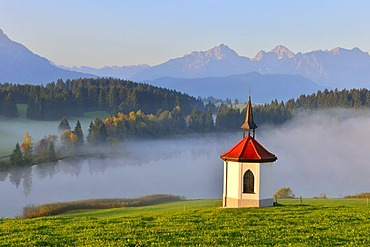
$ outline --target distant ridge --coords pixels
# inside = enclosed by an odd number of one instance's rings
[[[149,65],[144,64],[142,65],[120,66],[105,66],[101,68],[96,68],[85,66],[77,67],[75,66],[71,68],[63,66],[59,66],[57,67],[61,68],[78,72],[92,74],[102,77],[110,77],[124,79],[129,79],[139,72],[150,67]]]
[[[15,83],[44,84],[59,79],[73,79],[83,77],[96,77],[94,75],[71,71],[55,67],[49,60],[33,53],[23,45],[13,41],[6,36],[0,28],[0,83],[6,83],[4,82]]]
[[[149,84],[170,89],[174,89],[194,96],[206,97],[211,96],[222,99],[228,98],[233,99],[237,98],[242,102],[246,102],[248,95],[248,87],[250,86],[253,91],[253,101],[256,103],[263,103],[270,102],[275,99],[282,100],[286,100],[297,97],[302,94],[309,94],[323,89],[324,88],[311,81],[299,75],[284,75],[274,74],[262,75],[256,72],[252,72],[244,74],[227,76],[225,77],[213,77],[186,79],[182,78],[173,78],[169,77],[159,78],[148,82]]]
[[[284,74],[299,75],[307,78],[321,85],[333,88],[337,88],[370,87],[370,57],[368,53],[362,51],[358,48],[354,48],[350,50],[338,47],[331,50],[319,50],[306,53],[294,53],[280,44],[270,51],[266,52],[262,50],[252,59],[238,55],[236,52],[225,45],[222,44],[206,51],[193,52],[180,58],[172,59],[164,63],[143,70],[134,75],[131,79],[138,81],[152,80],[164,77],[185,78],[190,79],[194,78],[215,77],[221,77],[252,72],[258,72],[262,74]]]

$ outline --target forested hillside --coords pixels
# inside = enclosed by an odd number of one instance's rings
[[[14,117],[19,115],[15,104],[28,104],[27,117],[33,119],[47,120],[60,119],[63,117],[80,116],[85,112],[91,111],[104,110],[112,113],[121,112],[127,112],[141,110],[146,113],[156,113],[159,109],[164,110],[170,110],[179,105],[185,114],[189,114],[195,106],[202,111],[204,106],[201,101],[185,94],[180,93],[173,90],[164,89],[141,83],[136,83],[129,81],[110,78],[99,78],[97,79],[80,79],[63,81],[59,80],[55,83],[50,83],[45,86],[39,85],[0,84],[0,115]]]
[[[24,85],[0,84],[0,115],[14,117],[18,116],[17,104],[27,104],[27,117],[32,119],[49,120],[55,120],[64,117],[80,116],[85,112],[103,110],[109,112],[113,115],[119,113],[141,112],[147,114],[153,114],[162,120],[164,114],[171,112],[173,116],[181,116],[178,120],[183,122],[187,119],[189,129],[196,131],[229,130],[237,130],[244,120],[245,113],[231,105],[222,105],[217,108],[211,102],[205,106],[199,99],[171,90],[156,87],[146,84],[110,78],[100,78],[98,79],[85,79],[69,80],[65,82],[61,80],[45,85]],[[254,116],[258,124],[268,123],[277,124],[282,123],[291,118],[297,110],[317,110],[331,108],[370,108],[370,93],[369,89],[333,90],[325,90],[309,95],[302,95],[295,99],[291,99],[285,102],[275,100],[268,104],[254,106]],[[215,124],[211,126],[210,112],[206,113],[209,107],[216,116]],[[179,107],[178,114],[173,112],[176,107]],[[181,128],[187,127],[182,123]]]
[[[370,108],[370,91],[367,89],[336,90],[329,90],[325,89],[324,91],[319,91],[316,93],[309,95],[302,95],[296,99],[291,99],[286,102],[279,102],[275,100],[268,104],[253,106],[253,112],[256,124],[270,123],[273,124],[279,124],[291,119],[296,112],[302,110],[310,111],[313,110],[319,110],[333,108],[353,108],[355,109]],[[244,120],[245,115],[245,111],[241,111],[237,108],[224,105],[220,105],[222,106],[218,109],[216,123],[217,129],[231,130],[235,130],[239,129],[241,124]]]

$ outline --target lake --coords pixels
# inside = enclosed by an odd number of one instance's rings
[[[8,173],[0,172],[0,194],[1,198],[0,211],[0,217],[11,217],[22,212],[22,208],[29,204],[38,204],[61,201],[66,201],[97,198],[133,198],[150,194],[171,194],[184,196],[189,199],[222,198],[222,181],[223,163],[218,155],[227,148],[222,140],[228,135],[223,134],[219,138],[217,134],[186,137],[179,139],[129,141],[115,147],[103,148],[97,148],[93,152],[95,156],[82,159],[71,159],[59,161],[55,164],[44,164],[15,170]],[[235,133],[230,136],[236,137]]]
[[[223,161],[218,157],[221,153],[228,150],[242,138],[242,132],[222,133],[184,135],[167,139],[155,140],[126,141],[114,147],[98,148],[88,151],[94,155],[79,159],[62,160],[55,164],[45,164],[12,171],[8,173],[0,172],[0,217],[11,217],[22,212],[23,207],[29,204],[40,204],[54,202],[98,198],[133,198],[145,195],[163,193],[184,196],[189,199],[222,198]],[[324,194],[328,197],[342,197],[346,195],[370,191],[370,166],[367,161],[370,160],[369,144],[370,136],[370,111],[334,110],[299,115],[291,121],[279,126],[258,126],[256,138],[267,150],[277,155],[278,159],[273,166],[274,182],[274,191],[283,186],[290,187],[296,196],[309,197],[319,197]],[[0,131],[6,129],[15,131],[7,136],[22,136],[26,130],[30,130],[31,136],[43,136],[42,131],[46,134],[55,134],[58,122],[45,122],[27,120],[27,122],[1,122]],[[86,130],[89,121],[85,120],[81,123]],[[71,127],[74,127],[75,121],[70,121]],[[6,140],[0,139],[3,146]]]

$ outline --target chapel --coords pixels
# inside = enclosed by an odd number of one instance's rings
[[[229,208],[250,207],[260,207],[273,206],[273,183],[272,164],[277,160],[276,156],[265,149],[255,138],[255,131],[257,127],[253,117],[251,98],[249,96],[246,111],[245,121],[241,127],[243,134],[243,138],[227,151],[221,154],[220,157],[224,162],[223,200],[223,207]]]

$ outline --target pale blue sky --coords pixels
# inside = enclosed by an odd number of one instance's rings
[[[262,0],[258,1],[236,0],[225,1],[214,0],[79,0],[0,0],[0,27],[11,39],[23,44],[36,53],[49,59],[54,63],[69,66],[79,66],[84,65],[96,67],[107,65],[159,64],[172,58],[179,57],[194,51],[207,50],[223,42],[241,55],[252,57],[260,50],[270,50],[279,44],[285,45],[294,52],[341,47],[348,48],[358,47],[366,52],[370,52],[370,1],[362,0],[309,0],[305,1],[291,0]]]

